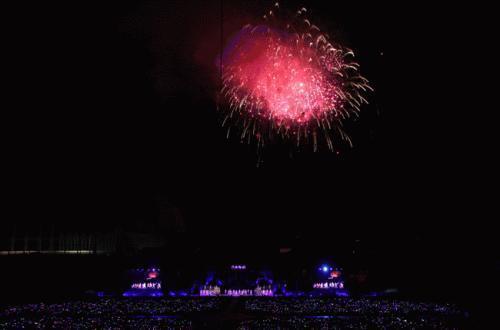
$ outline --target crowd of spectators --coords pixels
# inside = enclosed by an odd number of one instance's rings
[[[28,304],[20,306],[10,307],[0,312],[0,329],[42,328],[75,329],[109,329],[126,328],[130,329],[149,328],[162,328],[191,329],[191,323],[188,319],[180,316],[191,313],[218,310],[221,301],[216,298],[205,299],[199,298],[178,298],[118,299],[105,298],[93,301],[78,301],[50,304]]]
[[[260,313],[265,317],[259,319],[242,323],[239,329],[272,329],[289,328],[294,329],[301,328],[324,329],[402,329],[406,328],[449,329],[460,328],[466,318],[466,314],[456,306],[451,304],[443,304],[397,300],[389,300],[365,298],[330,297],[298,298],[285,297],[269,299],[248,299],[245,303],[246,311]]]
[[[248,299],[245,304],[245,310],[255,312],[268,312],[274,314],[288,314],[292,315],[303,314],[355,315],[407,315],[411,314],[426,315],[456,315],[462,313],[460,309],[451,304],[443,304],[420,302],[415,302],[400,300],[386,300],[366,298],[326,297],[302,298],[281,297],[283,298],[263,299]]]
[[[329,317],[274,317],[241,322],[237,329],[239,330],[260,329],[458,329],[463,328],[461,323],[453,320],[434,318],[419,318],[415,319],[400,317],[355,317],[349,316],[335,317],[331,316]]]
[[[46,304],[42,303],[8,307],[0,312],[0,329],[39,329],[43,328],[70,329],[191,329],[214,322],[220,325],[226,319],[241,318],[230,328],[247,329],[391,329],[411,328],[444,329],[460,328],[466,318],[464,313],[455,305],[380,299],[336,297],[277,297],[243,298],[239,301],[215,297],[191,297],[171,298],[105,298],[94,300]]]

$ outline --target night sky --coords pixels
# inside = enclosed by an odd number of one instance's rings
[[[480,219],[482,209],[473,205],[475,196],[470,196],[476,164],[473,155],[480,152],[467,135],[468,108],[459,96],[463,91],[453,71],[463,59],[455,56],[464,46],[451,21],[442,19],[451,12],[432,3],[395,4],[313,1],[286,1],[288,7],[307,6],[314,22],[334,38],[354,49],[363,74],[370,80],[376,92],[369,96],[370,105],[363,108],[360,120],[349,123],[347,129],[353,138],[354,148],[338,156],[327,152],[315,153],[305,150],[291,154],[286,146],[272,145],[264,150],[264,163],[257,169],[255,145],[241,144],[237,138],[227,139],[213,98],[218,87],[216,61],[221,48],[221,1],[112,1],[104,3],[73,2],[34,9],[16,24],[14,40],[20,52],[13,70],[19,70],[18,82],[26,85],[19,98],[23,106],[15,114],[8,145],[15,171],[11,204],[14,210],[12,221],[34,224],[55,222],[70,227],[94,226],[104,228],[141,221],[151,221],[157,217],[156,199],[164,198],[180,209],[189,232],[226,237],[236,234],[250,239],[257,233],[266,233],[264,240],[284,240],[302,235],[335,236],[344,239],[363,237],[381,237],[381,241],[426,239],[444,246],[471,236],[471,224],[456,221],[457,216]],[[242,26],[263,13],[270,1],[224,1],[223,38],[227,39]]]

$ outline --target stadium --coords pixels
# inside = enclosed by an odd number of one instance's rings
[[[5,40],[7,80],[13,107],[5,107],[3,160],[4,214],[0,226],[0,329],[490,329],[500,322],[480,323],[496,314],[500,269],[496,224],[488,207],[496,205],[494,190],[481,187],[494,181],[487,171],[495,162],[481,160],[490,154],[483,123],[472,123],[490,108],[471,105],[484,98],[470,89],[487,85],[467,74],[488,71],[482,50],[484,31],[473,32],[474,8],[437,2],[395,5],[391,2],[368,2],[309,0],[171,0],[113,1],[94,2],[37,2],[9,12]]]

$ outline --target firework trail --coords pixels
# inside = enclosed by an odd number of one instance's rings
[[[359,64],[354,61],[354,52],[330,41],[328,35],[321,32],[319,28],[311,23],[307,17],[307,10],[303,8],[291,14],[284,13],[277,3],[263,18],[263,24],[245,26],[226,47],[221,58],[221,72],[222,86],[219,97],[219,107],[224,113],[223,126],[227,127],[227,136],[236,131],[242,141],[256,141],[260,147],[275,139],[291,142],[296,146],[312,145],[314,151],[318,151],[318,143],[324,142],[331,151],[337,150],[340,142],[346,142],[352,147],[351,138],[343,131],[343,122],[353,116],[358,116],[362,104],[368,103],[363,94],[372,89],[367,80],[358,73]]]

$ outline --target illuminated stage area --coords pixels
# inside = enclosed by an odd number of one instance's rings
[[[211,296],[229,296],[233,297],[264,296],[274,296],[281,289],[280,285],[274,283],[272,274],[270,271],[250,269],[247,265],[241,264],[234,264],[219,272],[209,272],[204,283],[200,288],[199,295],[204,297]]]
[[[332,262],[320,264],[310,270],[310,281],[306,288],[302,289],[294,288],[292,278],[275,278],[271,270],[261,267],[242,264],[234,264],[223,266],[216,270],[210,270],[200,276],[204,280],[196,280],[186,288],[176,287],[169,281],[171,286],[164,287],[159,266],[154,266],[143,268],[135,268],[128,271],[126,275],[128,280],[127,289],[121,294],[125,297],[161,297],[165,295],[176,297],[196,296],[205,297],[274,297],[285,296],[289,297],[318,296],[349,296],[344,280],[343,270]]]
[[[160,274],[160,269],[156,267],[150,268],[141,268],[130,270],[128,273],[128,277],[130,278],[131,282],[129,289],[123,293],[123,297],[162,297],[163,295]]]
[[[311,285],[309,290],[302,291],[298,290],[287,291],[287,284],[283,281],[277,280],[273,278],[272,272],[265,270],[259,270],[253,269],[243,264],[234,264],[227,267],[222,271],[218,272],[209,272],[204,282],[197,291],[201,297],[227,296],[234,297],[247,297],[298,296],[340,296],[345,297],[350,295],[345,286],[343,270],[332,263],[324,264],[320,264],[318,268],[313,271],[314,275],[314,280]]]
[[[337,267],[330,264],[322,264],[317,270],[317,276],[315,281],[312,286],[313,294],[322,295],[348,296],[348,292],[345,288],[343,273],[342,269]]]

